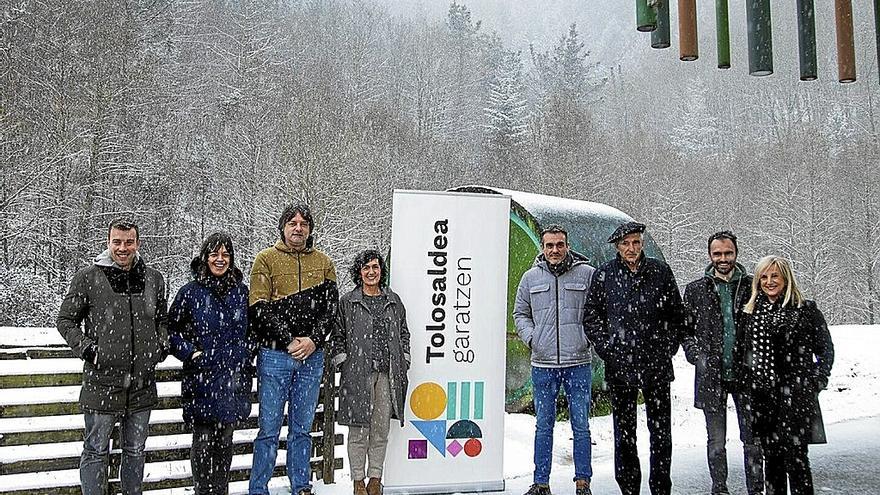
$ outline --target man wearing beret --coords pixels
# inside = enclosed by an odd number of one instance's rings
[[[639,390],[643,393],[650,439],[650,467],[649,484],[652,495],[670,495],[672,483],[670,475],[672,446],[671,427],[670,382],[674,379],[672,357],[679,347],[684,324],[683,304],[672,271],[666,263],[645,255],[642,249],[645,225],[629,221],[616,229],[607,240],[617,248],[617,256],[604,264],[596,271],[587,298],[584,325],[598,355],[605,361],[605,379],[609,387],[612,409],[615,444],[615,477],[623,495],[640,494],[641,474],[636,442],[636,407]]]

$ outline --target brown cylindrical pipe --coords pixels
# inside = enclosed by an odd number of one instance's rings
[[[692,61],[698,59],[697,19],[696,0],[678,0],[679,33],[680,49],[680,60],[685,61]]]
[[[856,71],[854,41],[852,7],[851,0],[835,0],[835,19],[836,25],[838,66],[839,82],[844,83],[852,82],[856,81]]]

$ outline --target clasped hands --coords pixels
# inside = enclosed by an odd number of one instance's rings
[[[287,347],[287,352],[295,359],[303,361],[309,357],[315,350],[316,346],[310,337],[295,337]]]

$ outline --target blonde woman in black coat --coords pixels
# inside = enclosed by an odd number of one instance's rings
[[[834,358],[833,344],[824,317],[813,301],[806,300],[799,290],[788,259],[776,256],[768,256],[758,261],[752,286],[752,295],[745,307],[744,336],[741,354],[748,382],[752,390],[753,431],[764,449],[766,495],[785,495],[787,483],[793,495],[812,495],[814,491],[808,455],[808,443],[825,443],[824,432],[817,394],[826,387]]]
[[[341,370],[337,422],[349,427],[348,450],[354,495],[381,495],[383,490],[381,481],[391,419],[403,420],[405,396],[408,384],[407,377],[410,362],[409,339],[405,308],[399,297],[387,285],[387,272],[384,260],[379,251],[367,250],[357,256],[349,272],[356,287],[340,298],[332,336],[332,363]]]

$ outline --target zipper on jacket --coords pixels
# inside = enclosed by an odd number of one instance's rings
[[[560,310],[559,299],[559,277],[555,275],[556,293],[556,333],[557,355],[557,364],[561,364],[561,351],[560,338],[559,315]]]
[[[130,332],[129,355],[129,364],[128,383],[125,388],[128,389],[131,385],[131,381],[134,373],[134,338],[135,340],[134,331],[134,321],[132,297],[131,282],[130,278],[131,274],[130,272],[126,274],[126,289],[129,307]],[[126,402],[130,402],[131,394],[126,394]],[[128,270],[134,270],[133,266]]]
[[[303,291],[302,290],[302,277],[301,258],[301,254],[298,250],[297,252],[297,256],[298,274],[298,293]]]
[[[737,280],[737,284],[732,303],[734,306],[732,313],[734,317],[738,311],[740,311],[743,309],[736,306],[739,301],[738,295],[740,290],[742,281],[742,277]]]

